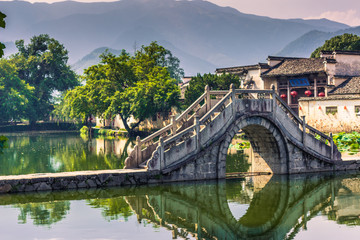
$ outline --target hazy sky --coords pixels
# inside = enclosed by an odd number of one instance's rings
[[[209,1],[222,6],[230,6],[235,8],[242,12],[271,17],[276,18],[326,18],[345,23],[352,26],[356,26],[360,25],[360,0],[207,0]],[[62,0],[28,0],[31,2],[53,2],[60,1]],[[80,2],[90,2],[99,1],[101,0],[77,0]],[[114,1],[112,0],[102,0],[105,1]]]

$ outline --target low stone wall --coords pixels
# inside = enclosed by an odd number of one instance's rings
[[[148,172],[145,170],[103,170],[101,171],[82,171],[76,172],[54,173],[34,174],[24,175],[4,176],[0,177],[0,193],[28,192],[37,191],[65,190],[76,189],[122,186],[129,185],[139,185],[160,182],[161,178],[158,171]]]
[[[81,189],[98,188],[117,187],[129,185],[135,185],[156,184],[170,182],[217,179],[218,177],[215,168],[208,164],[206,159],[211,158],[211,154],[215,151],[209,151],[201,157],[192,160],[192,163],[185,165],[168,173],[161,173],[158,171],[148,171],[143,169],[119,170],[80,171],[78,172],[51,173],[44,173],[24,175],[0,176],[0,194],[8,193],[25,192],[45,191],[62,190]],[[339,171],[360,170],[360,160],[354,161],[346,161],[336,165],[334,170]]]

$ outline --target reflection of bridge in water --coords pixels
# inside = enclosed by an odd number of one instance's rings
[[[286,179],[286,176],[272,178],[262,190],[255,192],[246,213],[238,220],[233,216],[228,204],[226,184],[190,185],[176,185],[168,187],[166,191],[159,190],[158,194],[151,193],[151,195],[126,197],[126,199],[138,216],[139,220],[145,219],[172,230],[174,236],[180,236],[186,238],[189,234],[198,238],[213,239],[282,239],[294,236],[301,227],[306,227],[306,222],[330,205],[334,204],[335,195],[341,187],[341,181],[331,180],[324,176],[315,176],[296,179],[297,178]]]
[[[31,203],[35,209],[46,209],[46,205],[66,203],[70,200],[76,200],[85,199],[89,202],[102,202],[95,207],[104,209],[109,217],[123,214],[124,209],[130,210],[124,206],[109,210],[112,205],[106,206],[107,200],[114,200],[117,207],[119,198],[123,203],[125,199],[138,218],[139,222],[146,220],[172,231],[174,236],[185,238],[191,236],[202,239],[290,239],[296,235],[301,228],[306,228],[307,222],[320,213],[327,214],[330,220],[335,220],[340,223],[359,225],[360,207],[360,190],[358,186],[360,178],[350,177],[334,177],[330,175],[317,175],[297,176],[269,176],[255,177],[248,181],[246,187],[238,181],[227,181],[203,183],[198,182],[131,188],[96,189],[83,191],[50,192],[46,193],[4,195],[0,196],[0,205],[20,205]],[[41,219],[45,223],[61,222],[71,210],[68,203],[59,213],[50,214],[45,216],[55,219]],[[239,218],[229,202],[236,202],[247,205],[247,210]],[[344,193],[350,194],[350,198],[345,198]]]

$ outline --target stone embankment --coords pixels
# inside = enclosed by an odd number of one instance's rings
[[[133,169],[131,170],[111,170],[89,171],[68,172],[60,173],[45,173],[24,175],[2,176],[0,178],[0,193],[29,192],[40,191],[65,190],[91,188],[123,186],[128,185],[139,185],[162,182],[159,172],[148,172],[142,169],[137,170]]]
[[[81,171],[74,172],[52,173],[43,173],[23,175],[0,176],[0,194],[8,193],[25,192],[45,191],[64,190],[78,189],[97,188],[118,187],[130,185],[138,185],[162,183],[176,181],[172,173],[163,174],[158,171],[149,171],[145,169],[122,169],[118,170]],[[335,167],[334,171],[360,170],[360,160],[355,160],[351,161],[345,161]],[[193,180],[190,176],[188,180]]]

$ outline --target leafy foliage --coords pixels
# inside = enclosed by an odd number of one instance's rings
[[[29,101],[31,101],[33,96],[34,88],[29,85],[25,83],[25,81],[20,79],[17,74],[16,68],[14,64],[4,59],[0,59],[0,113],[0,122],[7,122],[11,120],[19,120],[25,116],[27,111],[29,111]]]
[[[1,155],[3,153],[3,149],[7,147],[7,145],[6,144],[8,139],[4,136],[0,136],[0,153]]]
[[[6,24],[4,20],[5,17],[6,19],[6,15],[4,14],[0,11],[0,28],[5,28]],[[4,50],[5,46],[4,44],[0,42],[0,58],[4,55],[3,48]]]
[[[188,105],[192,104],[192,103],[204,93],[204,89],[206,85],[209,85],[210,89],[213,90],[228,90],[231,84],[234,84],[235,88],[239,88],[240,84],[239,77],[235,75],[230,74],[226,74],[218,75],[212,74],[208,73],[210,74],[204,74],[202,77],[199,73],[196,77],[192,77],[187,88],[185,92],[185,104]]]
[[[311,55],[312,58],[319,58],[320,56],[320,52],[323,51],[345,50],[360,50],[360,37],[356,35],[352,34],[345,33],[345,34],[337,36],[334,37],[326,41],[324,45],[316,49]]]
[[[67,64],[68,58],[68,53],[64,46],[54,39],[45,34],[40,34],[42,35],[32,37],[28,45],[24,45],[24,40],[15,41],[19,52],[10,60],[17,66],[18,73],[18,77],[35,88],[33,97],[29,103],[31,107],[30,106],[27,112],[27,117],[32,124],[38,120],[44,120],[48,118],[49,114],[53,109],[52,102],[54,92],[58,91],[60,92],[65,91],[79,85],[76,75]]]
[[[360,151],[360,133],[356,132],[348,133],[340,132],[342,133],[334,134],[333,137],[334,143],[336,144],[340,152],[349,152],[353,154],[354,154]]]
[[[143,46],[134,56],[130,56],[124,49],[118,57],[108,52],[101,55],[101,63],[90,67],[85,70],[84,77],[87,85],[78,87],[68,93],[64,99],[69,102],[71,109],[71,116],[79,116],[84,117],[92,114],[106,118],[112,118],[119,114],[127,131],[131,134],[138,125],[144,120],[154,115],[158,112],[169,112],[171,107],[178,106],[178,100],[180,95],[180,91],[174,78],[172,78],[167,66],[171,55],[169,51],[153,42],[148,46]],[[128,121],[132,116],[138,121],[129,127]],[[181,72],[181,69],[172,64],[174,74]]]

